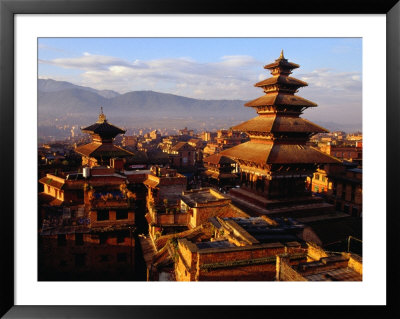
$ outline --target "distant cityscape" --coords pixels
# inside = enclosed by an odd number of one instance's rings
[[[38,130],[39,142],[54,142],[60,140],[78,140],[84,135],[79,128],[91,120],[93,113],[98,112],[98,107],[92,104],[94,99],[105,111],[111,110],[113,117],[113,122],[117,121],[126,131],[125,135],[142,135],[157,129],[163,136],[177,134],[182,127],[182,123],[191,128],[197,134],[206,131],[216,131],[220,129],[228,129],[239,122],[249,119],[254,115],[251,109],[242,107],[246,101],[238,100],[197,100],[174,95],[149,91],[133,92],[127,93],[128,97],[121,100],[116,99],[121,96],[115,92],[104,97],[104,92],[87,87],[78,86],[71,83],[46,79],[38,79],[39,98]],[[345,124],[326,121],[317,122],[331,131],[345,131],[349,133],[353,133],[361,130],[361,123]],[[157,107],[162,104],[162,108]]]
[[[362,281],[362,161],[363,137],[360,123],[343,130],[339,123],[332,131],[306,119],[302,112],[309,109],[318,114],[317,104],[296,94],[307,90],[307,83],[290,75],[301,66],[286,58],[283,49],[278,57],[264,66],[271,76],[260,80],[254,85],[262,95],[250,101],[231,100],[199,100],[153,92],[130,92],[128,98],[111,90],[96,90],[54,80],[39,80],[38,149],[38,193],[39,281],[336,281]],[[184,103],[188,103],[187,111],[183,112]]]

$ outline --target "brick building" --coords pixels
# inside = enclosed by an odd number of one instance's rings
[[[125,157],[132,154],[121,148],[117,147],[113,144],[114,137],[124,131],[107,122],[105,115],[101,112],[98,122],[82,130],[91,135],[93,139],[91,143],[77,147],[75,151],[82,155],[84,165],[83,172],[59,172],[55,174],[47,174],[39,180],[42,190],[39,194],[39,280],[112,280],[133,279],[135,263],[134,258],[136,219],[137,195],[144,178],[125,170],[125,163],[123,159],[115,156]]]
[[[362,217],[362,168],[357,167],[357,164],[344,162],[342,165],[326,165],[322,168],[317,170],[313,175],[313,178],[308,178],[308,183],[312,183],[311,188],[313,192],[318,193],[324,196],[328,202],[332,203],[337,211],[341,211],[353,216]]]
[[[276,274],[276,256],[282,254],[288,257],[293,265],[307,260],[305,245],[298,241],[297,232],[301,231],[302,225],[282,220],[278,221],[260,217],[246,218],[222,218],[216,217],[211,220],[216,234],[213,240],[200,242],[193,242],[186,239],[178,239],[174,248],[176,281],[274,281]]]
[[[175,233],[187,229],[187,214],[180,211],[180,196],[184,190],[186,190],[187,181],[186,177],[178,173],[175,169],[162,168],[154,166],[144,182],[148,192],[146,200],[147,210],[146,218],[149,226],[149,234],[152,239],[154,239],[162,233]]]
[[[177,144],[173,145],[168,153],[169,154],[170,162],[171,167],[178,168],[190,167],[194,167],[195,166],[196,158],[196,149],[188,143],[186,142],[178,142]]]
[[[309,245],[308,262],[303,262],[292,266],[286,256],[278,256],[276,266],[276,280],[279,281],[362,281],[362,259],[358,256],[350,253],[330,254],[314,246]]]
[[[219,154],[215,154],[207,157],[204,161],[204,166],[205,170],[203,175],[209,183],[222,187],[228,186],[232,187],[236,185],[238,178],[239,169],[237,163],[229,157],[223,156]]]

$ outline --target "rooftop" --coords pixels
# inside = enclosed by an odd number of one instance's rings
[[[264,216],[260,217],[251,217],[245,218],[241,217],[237,218],[220,218],[224,223],[228,222],[229,226],[237,229],[244,237],[249,237],[255,239],[254,243],[262,244],[267,243],[273,243],[277,242],[282,243],[298,242],[300,240],[296,234],[304,229],[305,226],[290,218],[285,219],[281,218],[271,218]]]
[[[102,109],[101,107],[101,112],[99,116],[98,121],[94,124],[91,125],[84,128],[81,128],[82,132],[99,135],[99,136],[103,137],[114,137],[119,134],[124,134],[126,131],[112,124],[107,121]]]
[[[286,76],[275,76],[270,78],[269,78],[259,82],[254,85],[257,87],[262,87],[275,84],[283,84],[290,85],[298,87],[303,87],[309,85],[305,82],[292,77]]]
[[[277,93],[273,93],[271,94],[267,94],[249,102],[245,103],[245,106],[252,107],[269,106],[278,105],[287,106],[310,107],[316,107],[317,104],[301,97],[293,95]]]
[[[181,200],[189,206],[192,207],[205,206],[201,204],[213,204],[225,202],[230,201],[230,199],[213,189],[209,188],[202,188],[200,189],[196,189],[182,192],[184,193],[181,196]]]
[[[316,261],[302,263],[291,267],[299,274],[308,281],[362,281],[362,260],[357,256],[349,254],[343,254],[341,255],[335,255],[321,258],[320,260]]]
[[[272,69],[279,66],[284,68],[286,69],[290,69],[299,68],[299,65],[295,63],[289,62],[288,60],[284,58],[283,49],[278,59],[275,60],[275,62],[268,64],[263,67],[266,69]]]
[[[105,144],[97,142],[93,142],[88,144],[87,144],[77,147],[75,150],[77,153],[87,157],[100,157],[104,156],[111,157],[123,157],[130,156],[134,155],[134,154],[126,150],[116,146],[110,143],[105,143]]]
[[[245,132],[283,132],[316,133],[328,132],[327,130],[305,119],[296,117],[280,116],[273,115],[273,116],[264,116],[258,116],[233,127],[234,130]]]
[[[333,157],[309,146],[303,145],[271,144],[256,143],[251,141],[243,143],[223,151],[219,154],[227,156],[233,159],[238,159],[263,165],[266,164],[285,164],[300,163],[309,164],[320,163],[339,163],[339,161]]]
[[[227,240],[221,240],[219,241],[212,241],[196,243],[197,248],[199,249],[218,248],[222,248],[235,247],[235,245],[231,243]]]

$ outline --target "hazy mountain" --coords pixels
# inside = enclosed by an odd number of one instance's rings
[[[247,101],[237,100],[201,100],[151,91],[135,91],[122,94],[109,90],[100,91],[87,87],[78,86],[68,82],[38,79],[38,111],[39,125],[88,125],[96,121],[101,106],[109,120],[113,123],[125,127],[134,127],[177,128],[188,127],[196,129],[208,129],[227,128],[256,116],[256,111],[243,105]],[[361,130],[361,123],[341,124],[330,122],[314,121],[329,130],[341,130],[349,132]]]
[[[360,131],[362,131],[362,123],[343,123],[329,122],[317,121],[313,121],[317,124],[329,130],[330,131],[342,131],[350,133]]]
[[[123,94],[117,94],[112,97],[104,97],[104,91],[78,86],[70,83],[51,80],[38,80],[38,101],[39,123],[44,121],[49,122],[56,118],[64,124],[74,123],[85,124],[96,119],[101,107],[103,107],[106,116],[125,125],[139,122],[145,125],[144,121],[159,121],[163,119],[167,122],[171,120],[183,120],[206,121],[210,119],[218,119],[232,121],[232,125],[242,120],[248,119],[257,114],[250,108],[243,107],[245,101],[235,100],[200,100],[169,94],[150,91],[136,91]]]
[[[41,92],[57,92],[66,90],[71,89],[79,89],[84,90],[95,93],[103,97],[108,98],[112,98],[117,96],[120,95],[119,93],[111,90],[97,90],[89,87],[79,86],[68,82],[62,81],[57,81],[50,79],[38,79],[38,91]]]

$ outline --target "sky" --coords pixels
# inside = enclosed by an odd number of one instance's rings
[[[168,93],[200,99],[232,99],[251,100],[263,95],[262,89],[253,87],[255,83],[271,76],[262,66],[272,62],[279,57],[281,50],[289,61],[299,64],[300,68],[294,70],[292,76],[306,82],[310,85],[299,90],[298,95],[308,99],[318,104],[317,110],[306,111],[310,120],[329,121],[346,123],[361,123],[362,113],[362,38],[357,38],[38,38],[38,78],[66,81],[79,85],[100,89],[106,89],[124,93],[131,91],[146,90]]]

